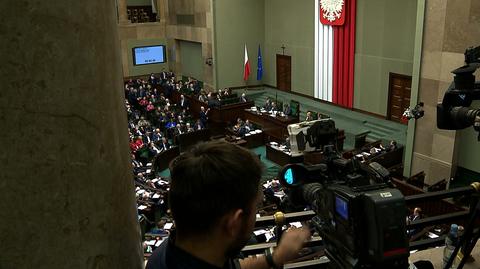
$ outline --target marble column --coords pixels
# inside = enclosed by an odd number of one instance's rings
[[[105,268],[136,269],[142,268],[142,251],[136,209],[128,143],[127,124],[123,95],[121,61],[118,41],[116,12],[114,0],[53,1],[5,0],[0,3],[0,75],[2,79],[0,93],[1,148],[0,155],[0,268],[32,269],[55,268],[83,268],[96,269]]]
[[[166,22],[168,14],[168,5],[167,1],[169,0],[156,0],[157,2],[157,15],[158,21],[162,24],[166,24]]]
[[[127,0],[116,0],[117,2],[118,16],[118,20],[119,24],[127,24],[131,22],[128,20],[127,9]]]
[[[459,154],[466,156],[479,156],[475,150],[477,142],[471,139],[472,145],[466,145],[461,131],[441,130],[437,128],[436,115],[436,106],[438,102],[442,102],[445,93],[453,79],[452,71],[464,64],[464,52],[467,47],[480,44],[480,4],[474,0],[427,0],[425,17],[419,95],[419,101],[424,103],[425,117],[416,122],[415,139],[412,163],[412,175],[422,171],[426,173],[425,183],[434,184],[443,179],[448,179],[455,175],[455,170],[458,163]],[[465,151],[459,152],[458,143],[463,144]]]

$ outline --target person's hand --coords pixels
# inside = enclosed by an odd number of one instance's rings
[[[291,260],[296,258],[300,249],[301,249],[305,241],[311,237],[309,229],[303,228],[298,228],[292,227],[287,230],[282,236],[280,242],[277,247],[273,253],[273,260],[276,265],[280,266]]]

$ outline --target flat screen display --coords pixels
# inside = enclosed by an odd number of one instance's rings
[[[136,47],[132,49],[133,51],[133,61],[134,65],[143,65],[154,64],[165,63],[166,61],[165,46],[161,45],[156,45],[154,46]]]
[[[294,179],[293,172],[291,168],[288,168],[284,175],[284,177],[285,181],[289,184],[293,184],[294,183]]]
[[[348,220],[348,202],[343,199],[337,196],[335,196],[335,205],[336,213],[340,215],[343,219]]]

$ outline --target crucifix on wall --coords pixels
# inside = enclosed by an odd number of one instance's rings
[[[285,45],[281,45],[283,46],[281,47],[283,52],[282,53],[284,56],[285,54],[285,47],[286,49]]]

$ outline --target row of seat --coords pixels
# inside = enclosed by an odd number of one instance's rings
[[[151,12],[147,12],[145,9],[141,8],[128,8],[127,11],[128,20],[129,20],[133,23],[141,23],[153,21],[150,19],[153,17]]]

